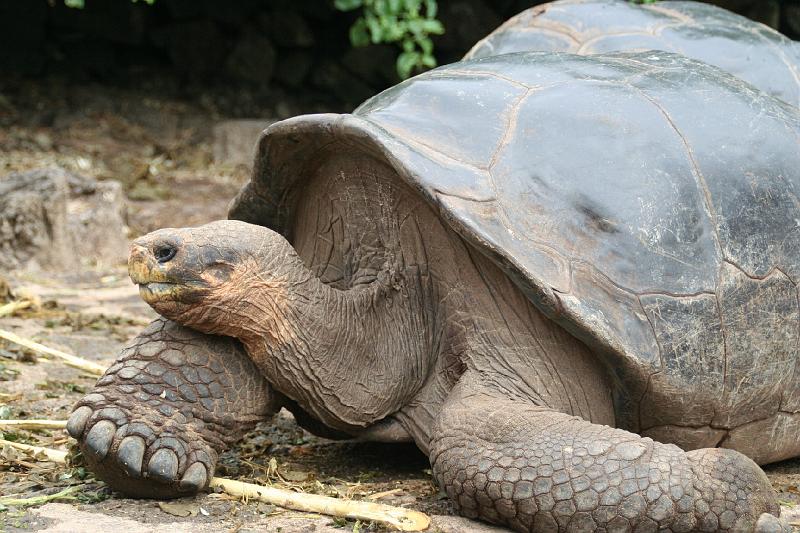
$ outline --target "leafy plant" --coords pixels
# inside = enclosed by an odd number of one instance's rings
[[[349,33],[351,44],[358,47],[382,43],[396,43],[402,50],[396,61],[396,69],[401,78],[406,79],[416,70],[435,67],[437,63],[433,53],[433,43],[430,36],[444,33],[444,25],[436,18],[437,10],[437,0],[334,0],[335,7],[342,11],[351,11],[361,8],[362,14],[351,27]]]

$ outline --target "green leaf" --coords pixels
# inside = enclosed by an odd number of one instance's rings
[[[420,47],[424,55],[432,55],[433,49],[433,43],[431,39],[427,37],[422,38],[417,40],[417,43]]]
[[[422,0],[405,0],[406,8],[407,13],[415,17],[419,15],[420,7],[421,9]]]
[[[370,13],[366,13],[364,19],[371,38],[371,43],[376,44],[383,42],[383,36],[384,34],[383,29],[378,19],[374,14]]]
[[[390,9],[389,2],[386,0],[375,0],[375,5],[374,3],[373,9],[374,13],[381,17],[386,16],[391,14]]]
[[[350,29],[350,41],[353,46],[364,46],[369,44],[390,43],[397,43],[402,50],[397,59],[396,68],[402,78],[407,78],[416,69],[436,66],[436,61],[433,51],[434,45],[429,36],[444,33],[444,26],[435,18],[438,7],[436,0],[333,0],[336,8],[344,11],[362,7],[362,14]]]
[[[424,19],[422,22],[422,27],[423,31],[430,34],[434,34],[439,35],[444,33],[444,27],[442,23],[438,20],[430,19]]]
[[[438,8],[436,0],[425,0],[426,11],[426,15],[428,19],[435,19],[437,14]]]
[[[401,40],[407,32],[407,23],[400,21],[393,17],[388,20],[384,26],[384,42],[397,42]]]
[[[415,37],[419,38],[423,32],[423,27],[421,19],[417,19],[413,20],[408,20],[408,27],[412,34],[413,33]]]
[[[403,79],[410,77],[411,72],[420,62],[420,54],[417,52],[403,52],[398,56],[396,66],[398,74]]]
[[[85,0],[64,0],[64,3],[67,7],[79,9],[83,9],[85,6]]]
[[[337,10],[344,11],[351,11],[360,7],[363,5],[362,0],[335,0],[334,5]]]
[[[350,28],[349,35],[351,44],[355,47],[362,47],[370,44],[370,36],[367,29],[366,22],[363,18],[359,18]]]

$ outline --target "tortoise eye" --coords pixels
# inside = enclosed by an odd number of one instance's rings
[[[159,263],[164,263],[168,262],[175,257],[177,253],[177,249],[175,246],[167,244],[157,246],[154,250],[154,255],[156,259]]]

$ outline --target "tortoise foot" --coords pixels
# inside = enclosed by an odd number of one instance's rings
[[[275,396],[238,343],[232,339],[202,334],[163,320],[157,320],[136,338],[98,382],[94,390],[77,403],[68,421],[67,430],[78,442],[90,469],[114,489],[132,497],[169,498],[184,496],[204,489],[213,475],[219,453],[237,440],[257,422],[268,417],[280,408]]]
[[[132,404],[116,395],[113,390],[103,388],[102,392],[92,392],[79,402],[69,419],[68,432],[78,440],[89,469],[115,489],[133,497],[168,498],[191,494],[206,487],[215,469],[218,453],[209,442],[219,441],[219,437],[211,434],[208,427],[176,410],[164,398],[159,406],[154,402]],[[163,414],[172,411],[171,417]]]
[[[731,530],[736,531],[751,531],[762,533],[783,531],[784,526],[779,519],[780,509],[774,492],[766,475],[760,467],[749,458],[736,451],[720,448],[704,448],[685,453],[693,475],[693,483],[695,496],[694,511],[698,528],[703,531]]]
[[[462,515],[508,526],[520,532],[559,531],[641,531],[766,533],[784,531],[775,494],[765,474],[753,461],[736,451],[716,448],[684,452],[677,447],[528,403],[503,397],[502,393],[489,389],[468,373],[452,392],[439,416],[431,443],[431,459],[434,475]]]

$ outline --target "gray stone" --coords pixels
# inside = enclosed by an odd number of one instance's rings
[[[288,50],[283,52],[279,55],[277,65],[275,69],[274,76],[275,80],[289,87],[295,88],[300,87],[307,77],[313,65],[313,55],[310,51],[304,50]]]
[[[275,10],[270,13],[261,17],[260,24],[263,29],[272,37],[278,46],[287,47],[312,47],[315,43],[314,33],[304,17],[299,12],[291,10]]]
[[[127,255],[127,229],[125,223],[125,207],[120,185],[115,182],[99,182],[73,175],[60,168],[46,168],[6,176],[0,180],[0,268],[12,269],[68,271],[86,266],[108,266],[124,262]]]
[[[800,32],[800,4],[791,4],[784,7],[784,14],[788,30],[793,34],[796,39]]]
[[[70,198],[67,204],[67,228],[71,238],[73,253],[84,262],[88,262],[90,266],[105,267],[123,263],[127,260],[128,249],[125,199],[121,184],[116,181],[106,181],[85,180],[77,190],[74,179],[70,184]],[[86,181],[90,184],[87,190]]]
[[[265,85],[271,80],[276,65],[276,52],[270,40],[263,36],[247,32],[236,44],[233,50],[226,60],[226,67],[230,74],[239,79]]]
[[[213,155],[215,163],[231,165],[241,165],[250,168],[253,164],[255,145],[262,131],[277,120],[274,119],[241,119],[221,121],[213,127]]]

